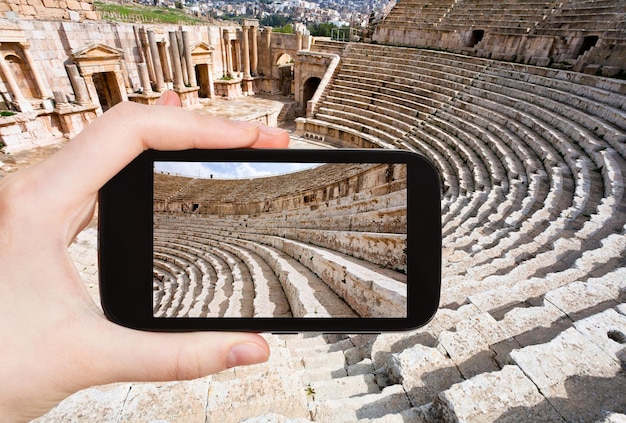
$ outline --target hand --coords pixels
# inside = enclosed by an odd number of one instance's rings
[[[269,348],[262,336],[248,333],[151,333],[124,328],[108,321],[90,297],[67,251],[74,237],[92,220],[98,189],[145,149],[176,150],[194,148],[287,147],[289,134],[278,129],[202,115],[171,106],[180,106],[180,101],[174,92],[166,92],[155,107],[126,102],[117,105],[96,120],[59,152],[46,160],[0,181],[0,422],[29,420],[45,413],[66,397],[89,386],[125,381],[165,381],[197,378],[235,366],[262,362],[268,360]]]

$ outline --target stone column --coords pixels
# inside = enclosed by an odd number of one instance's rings
[[[176,31],[176,38],[178,45],[179,60],[180,60],[182,72],[182,76],[184,84],[189,84],[189,80],[188,75],[186,62],[184,54],[184,47],[183,42],[182,31]]]
[[[2,54],[0,54],[0,70],[5,77],[7,83],[13,97],[13,101],[17,107],[19,111],[24,112],[29,112],[33,111],[33,108],[29,101],[24,97],[14,76],[11,71]]]
[[[120,68],[125,86],[127,95],[128,94],[133,93],[135,89],[134,86],[133,82],[131,81],[130,76],[128,70],[128,65],[124,59],[120,60]]]
[[[74,93],[77,102],[82,105],[88,104],[92,102],[87,86],[86,81],[80,74],[76,65],[72,64],[73,65],[66,65],[66,69],[68,73],[69,77]]]
[[[226,28],[223,32],[224,49],[226,56],[226,74],[232,77],[234,72],[233,66],[232,49],[231,43],[228,30]]]
[[[234,54],[236,62],[236,68],[237,72],[242,72],[241,48],[241,46],[238,40],[233,40],[234,50],[235,50]]]
[[[30,68],[35,81],[36,86],[41,98],[43,99],[50,98],[52,95],[50,91],[41,76],[39,72],[35,69],[33,59],[29,49],[30,45],[29,43],[20,43],[24,55],[29,68]]]
[[[160,92],[164,90],[164,86],[163,71],[162,67],[158,48],[155,36],[154,31],[147,31],[149,43],[149,48],[151,56],[155,74],[155,85],[156,91]]]
[[[181,63],[176,32],[169,32],[170,44],[170,54],[172,62],[172,66],[174,75],[174,90],[182,90],[184,87],[182,68]]]
[[[57,108],[65,108],[69,107],[69,104],[64,93],[60,91],[55,91],[54,90],[53,95],[56,105]]]
[[[266,78],[271,78],[273,73],[273,65],[272,56],[271,39],[272,27],[266,26],[264,29],[264,34],[266,39],[266,43],[267,49],[266,54],[267,60],[266,64],[267,68]]]
[[[249,26],[242,26],[243,34],[243,66],[244,78],[250,78],[250,59],[249,38],[248,40],[249,32]]]
[[[253,25],[252,30],[252,54],[251,67],[251,71],[254,76],[258,75],[258,54],[257,31],[257,27]]]
[[[138,63],[137,65],[139,73],[141,84],[142,84],[143,94],[150,94],[154,91],[152,89],[149,75],[147,65],[146,63]]]
[[[100,115],[102,112],[102,105],[100,103],[97,90],[93,81],[93,77],[90,73],[89,75],[85,75],[82,79],[86,87],[87,96],[88,96],[91,102],[91,98],[95,99],[94,104],[98,105],[98,110],[97,108],[96,114]],[[85,96],[85,93],[82,93],[81,96]],[[78,99],[78,93],[77,96]],[[83,104],[85,103],[80,103]]]
[[[297,51],[298,51],[302,50],[303,46],[303,33],[299,31],[298,33],[297,31]]]
[[[192,59],[190,42],[189,41],[189,35],[187,31],[183,31],[182,35],[184,54],[187,70],[188,78],[188,82],[190,86],[194,87],[198,86],[195,71]]]
[[[168,55],[167,46],[165,41],[157,43],[159,51],[159,56],[161,60],[165,81],[169,82],[173,82],[172,70],[171,72],[170,61]]]

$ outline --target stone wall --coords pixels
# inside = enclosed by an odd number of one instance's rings
[[[23,19],[52,20],[70,20],[74,21],[93,20],[99,20],[99,15],[94,9],[93,4],[93,0],[4,0],[0,5],[0,15],[4,12],[12,12],[18,17]]]

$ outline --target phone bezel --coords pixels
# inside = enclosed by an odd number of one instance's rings
[[[439,177],[433,165],[422,155],[402,150],[363,149],[239,149],[223,150],[145,151],[108,182],[99,192],[99,273],[101,302],[106,317],[113,322],[135,329],[158,331],[180,331],[215,330],[269,332],[376,332],[414,329],[427,323],[436,312],[439,302],[441,270],[441,222]],[[153,260],[153,170],[156,161],[207,162],[288,162],[313,163],[407,163],[407,316],[402,318],[201,318],[178,317],[166,318],[153,316],[152,274]]]

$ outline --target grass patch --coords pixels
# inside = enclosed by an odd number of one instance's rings
[[[100,13],[103,19],[107,20],[129,22],[135,22],[139,21],[144,22],[164,23],[173,24],[191,24],[208,23],[208,21],[203,19],[188,15],[182,9],[174,9],[163,7],[137,5],[139,4],[129,5],[113,4],[94,1],[94,7],[96,11]]]

